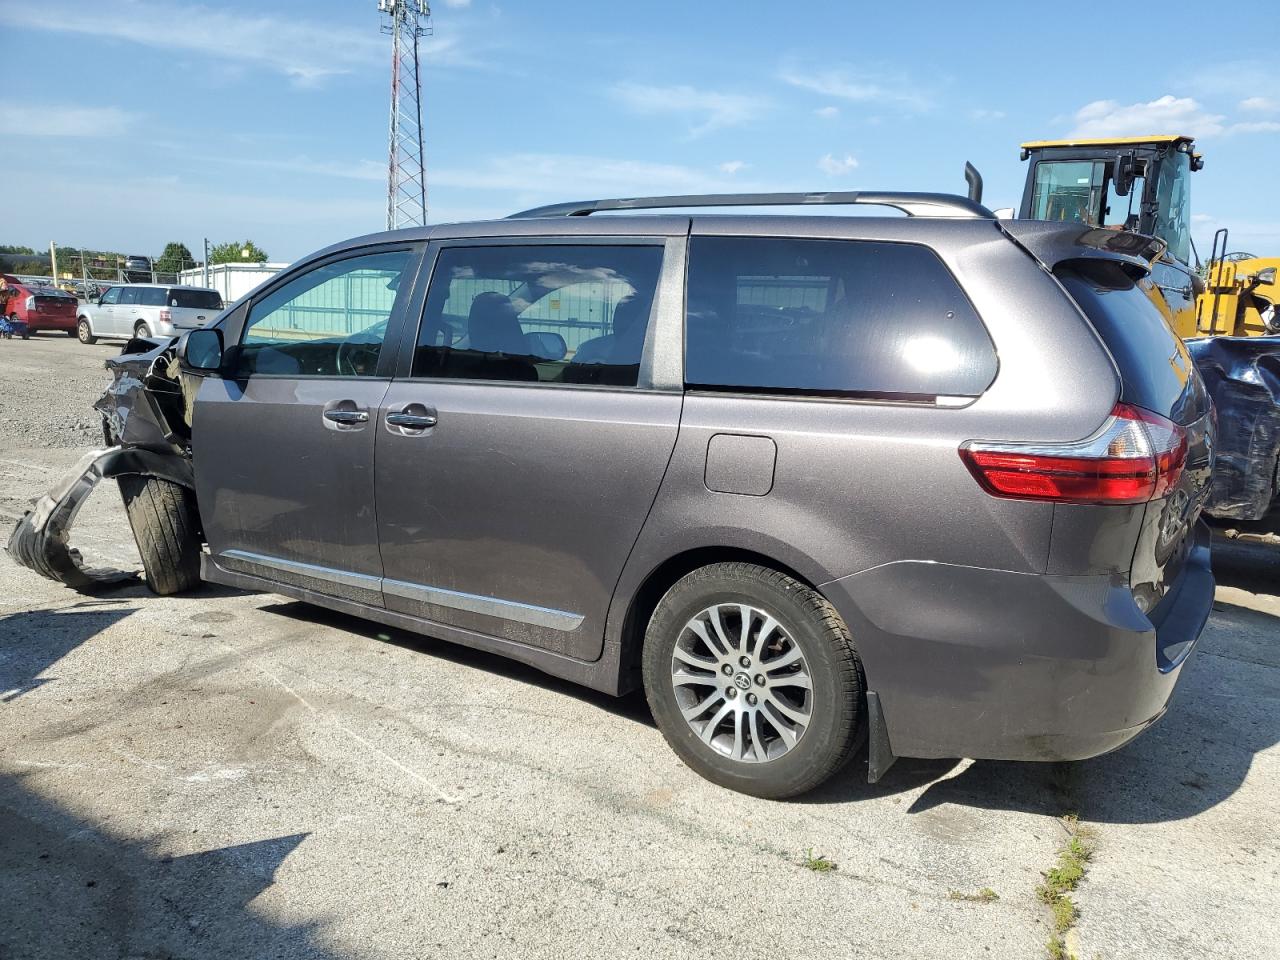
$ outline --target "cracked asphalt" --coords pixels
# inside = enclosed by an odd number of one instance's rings
[[[1067,945],[1083,958],[1270,958],[1280,937],[1280,598],[1280,548],[1231,545],[1215,552],[1220,584],[1215,611],[1167,716],[1150,732],[1115,754],[1071,766],[901,760],[879,785],[865,784],[865,755],[815,795],[779,804],[722,791],[689,772],[666,747],[639,696],[615,701],[488,655],[405,634],[276,597],[209,588],[186,597],[157,598],[138,585],[90,598],[0,561],[0,958],[260,958],[685,957],[1042,958],[1051,927],[1034,889],[1067,835],[1058,817],[1074,811],[1097,832],[1097,853],[1075,899],[1081,915]],[[7,528],[99,435],[91,405],[107,379],[100,362],[119,347],[49,336],[0,343],[0,519]],[[138,561],[114,485],[104,485],[84,508],[76,540],[93,562],[133,567]],[[809,850],[837,863],[838,871],[817,874],[800,865]],[[990,904],[954,898],[987,886],[1000,896]]]

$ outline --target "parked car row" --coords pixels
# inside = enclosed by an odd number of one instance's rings
[[[876,780],[898,756],[1075,761],[1120,747],[1162,716],[1211,609],[1214,587],[1201,515],[1212,467],[1216,426],[1202,379],[1152,297],[1150,238],[1078,224],[998,220],[974,200],[931,194],[831,194],[635,199],[545,207],[506,220],[389,232],[332,246],[280,273],[208,325],[153,350],[136,340],[110,366],[117,380],[99,405],[115,443],[84,475],[119,475],[150,586],[171,593],[205,581],[281,594],[499,654],[613,694],[643,687],[661,732],[685,764],[717,783],[764,797],[789,797],[821,784],[869,740],[868,777]],[[835,202],[888,204],[910,217],[589,216],[632,209]],[[9,546],[39,569],[68,569],[65,538],[46,538],[26,519]],[[87,330],[158,331],[142,303],[99,303]],[[155,380],[176,354],[186,375],[172,385]],[[65,499],[37,515],[75,515]]]

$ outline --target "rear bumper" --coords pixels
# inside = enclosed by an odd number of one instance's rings
[[[1214,583],[1209,567],[1208,528],[1200,524],[1196,542],[1173,589],[1147,617],[1139,610],[1124,576],[1044,576],[934,563],[893,563],[822,585],[821,589],[847,620],[865,667],[868,687],[879,695],[890,747],[895,756],[1057,761],[1083,759],[1111,751],[1135,737],[1162,715],[1212,608]]]

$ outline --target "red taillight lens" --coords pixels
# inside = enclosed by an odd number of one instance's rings
[[[170,309],[161,309],[159,312],[158,318],[160,322],[172,322],[172,315]]]
[[[1186,430],[1166,418],[1126,404],[1117,404],[1108,420],[1094,436],[1082,441],[1063,444],[967,443],[959,451],[972,474],[989,494],[1005,498],[1039,500],[1066,503],[1110,504],[1143,503],[1163,496],[1178,484],[1187,456]]]

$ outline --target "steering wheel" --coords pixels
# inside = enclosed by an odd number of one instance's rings
[[[338,345],[335,359],[338,375],[360,376],[369,374],[369,368],[376,366],[380,344],[376,343],[345,340]]]

